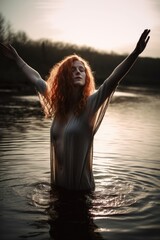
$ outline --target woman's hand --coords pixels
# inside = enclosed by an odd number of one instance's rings
[[[151,30],[148,29],[144,30],[144,31],[141,36],[138,42],[134,51],[139,55],[140,54],[143,52],[150,38],[151,37],[147,35],[151,32],[149,31]]]
[[[10,44],[5,45],[1,43],[0,44],[0,53],[1,53],[6,57],[12,60],[15,60],[15,62],[18,57],[19,56],[17,52]]]

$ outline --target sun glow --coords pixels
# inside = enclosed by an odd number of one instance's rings
[[[143,56],[148,56],[159,57],[160,55],[159,41],[160,31],[160,20],[159,16],[160,8],[160,0],[33,0],[22,1],[20,0],[12,0],[12,4],[10,0],[4,0],[1,5],[1,11],[15,31],[23,30],[32,40],[48,39],[54,42],[56,41],[91,47],[100,50],[108,52],[113,52],[121,54],[128,53],[133,49],[140,35],[145,28],[151,28],[151,38],[148,45],[143,54]],[[27,11],[29,14],[25,15]]]
[[[77,1],[75,0],[62,0],[53,15],[47,15],[46,20],[47,23],[50,27],[50,36],[52,36],[54,40],[60,40],[66,42],[89,46],[103,50],[110,51],[115,51],[119,50],[123,53],[128,49],[137,41],[140,33],[146,28],[151,28],[154,23],[154,19],[150,10],[150,6],[148,1],[144,0],[130,0],[132,1],[124,0],[119,1],[115,0],[98,0],[100,1],[86,0]],[[56,38],[55,35],[55,31],[56,33]]]

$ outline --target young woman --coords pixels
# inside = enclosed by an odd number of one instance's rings
[[[94,80],[89,64],[79,56],[73,55],[67,57],[53,67],[50,73],[48,80],[44,81],[41,77],[38,72],[25,63],[23,59],[18,54],[14,48],[10,45],[1,44],[0,47],[1,52],[7,57],[15,61],[21,70],[34,85],[39,93],[41,103],[46,116],[53,118],[50,135],[51,137],[51,182],[54,186],[70,190],[79,190],[92,191],[95,187],[94,179],[92,170],[93,150],[93,139],[95,134],[98,129],[103,118],[110,100],[117,86],[122,79],[128,72],[134,64],[140,53],[142,53],[148,43],[150,30],[146,29],[142,34],[133,52],[121,63],[117,66],[111,74],[104,82],[97,91],[95,91]]]

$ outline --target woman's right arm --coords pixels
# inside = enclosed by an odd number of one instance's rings
[[[47,89],[47,85],[45,81],[41,78],[40,74],[34,69],[29,66],[19,55],[15,49],[10,45],[5,45],[1,43],[0,44],[0,51],[1,51],[3,55],[10,59],[14,61],[20,69],[30,81],[34,84],[36,88],[40,93],[44,95]]]

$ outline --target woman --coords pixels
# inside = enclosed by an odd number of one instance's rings
[[[148,43],[150,30],[146,29],[142,34],[133,52],[119,65],[115,69],[109,77],[104,82],[97,91],[94,91],[94,79],[89,64],[83,59],[76,55],[69,56],[54,66],[47,81],[44,81],[41,77],[38,72],[25,63],[23,59],[18,54],[14,48],[10,45],[1,44],[1,52],[7,57],[15,61],[22,71],[35,86],[39,94],[41,103],[46,116],[53,118],[50,135],[51,137],[51,183],[55,186],[65,189],[72,190],[79,190],[90,191],[94,190],[95,186],[92,168],[93,138],[102,120],[109,102],[118,84],[131,68],[141,52],[142,53]]]

